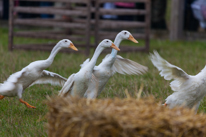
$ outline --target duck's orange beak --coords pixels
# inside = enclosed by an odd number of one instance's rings
[[[120,50],[113,42],[111,47],[110,45],[110,47],[116,49],[114,50],[120,51]]]
[[[139,43],[138,42],[131,34],[128,39],[129,40],[135,43]]]
[[[73,50],[77,51],[79,50],[75,47],[73,43],[70,43],[69,48],[73,49]]]

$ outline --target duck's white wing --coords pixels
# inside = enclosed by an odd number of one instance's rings
[[[37,84],[49,84],[54,85],[63,86],[67,80],[67,79],[61,76],[60,75],[53,72],[47,71],[48,70],[43,70],[40,78],[38,79],[29,86],[31,86]]]
[[[69,95],[73,87],[74,83],[74,78],[75,74],[72,74],[67,80],[62,88],[59,92],[59,96],[65,96]]]
[[[142,65],[141,65],[138,63],[128,59],[126,59],[118,55],[117,55],[114,63],[112,68],[113,74],[117,72],[117,73],[124,74],[132,75],[135,74],[137,75],[147,72],[148,68]]]
[[[154,54],[150,54],[150,59],[155,67],[160,71],[160,75],[166,80],[170,80],[175,79],[170,83],[170,87],[171,87],[173,91],[178,91],[183,83],[190,78],[190,76],[180,68],[176,66],[171,64],[162,58],[158,53],[159,52],[154,51]]]
[[[87,64],[89,63],[90,59],[89,58],[87,59],[80,65],[81,69]]]
[[[0,86],[0,93],[14,90],[16,86],[16,85],[21,78],[23,77],[26,72],[26,69],[22,69],[22,70],[11,75],[9,77],[6,81],[3,82],[5,83],[1,83]]]

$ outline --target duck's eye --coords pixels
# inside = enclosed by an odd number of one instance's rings
[[[127,32],[124,32],[124,34],[127,34]]]
[[[105,41],[108,43],[110,41]]]
[[[67,40],[64,41],[67,42]]]

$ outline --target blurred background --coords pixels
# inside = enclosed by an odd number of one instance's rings
[[[1,27],[5,26],[9,29],[10,27],[9,36],[9,50],[15,49],[40,50],[51,50],[52,44],[47,43],[39,45],[33,42],[36,48],[32,48],[29,44],[19,45],[22,44],[14,41],[15,37],[25,37],[45,39],[49,39],[51,40],[56,39],[58,40],[69,36],[72,41],[77,41],[79,47],[82,47],[84,53],[89,55],[90,49],[94,48],[103,38],[107,38],[114,39],[117,33],[122,30],[126,29],[132,32],[136,38],[144,40],[141,48],[127,47],[123,47],[123,51],[127,52],[134,51],[149,51],[149,38],[168,39],[172,41],[184,39],[185,40],[192,40],[203,39],[205,38],[206,18],[206,4],[205,0],[185,0],[181,1],[175,0],[133,0],[130,2],[114,0],[102,0],[97,1],[91,0],[82,1],[80,0],[76,1],[64,0],[59,1],[57,0],[42,0],[38,1],[32,0],[0,0],[0,17]]]

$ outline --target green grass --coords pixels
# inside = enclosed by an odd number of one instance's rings
[[[27,89],[26,89],[23,95],[23,99],[32,105],[37,107],[37,109],[29,109],[19,102],[17,97],[13,98],[5,98],[0,101],[0,137],[25,136],[47,136],[45,129],[45,125],[46,121],[45,116],[47,112],[47,107],[44,103],[47,95],[50,96],[57,96],[58,91],[62,88],[48,85],[36,85]],[[127,89],[131,95],[135,96],[141,84],[144,85],[142,96],[146,96],[151,95],[155,96],[158,100],[163,102],[166,97],[173,92],[169,86],[170,82],[159,76],[159,73],[148,58],[148,54],[144,53],[118,53],[123,57],[128,58],[148,67],[149,69],[148,73],[141,76],[127,76],[116,74],[111,78],[103,92],[99,98],[109,98],[118,97],[123,98],[126,96],[124,91]],[[206,46],[204,41],[183,41],[171,42],[167,40],[162,40],[152,39],[150,52],[157,50],[161,56],[171,63],[178,66],[184,70],[189,74],[194,75],[200,72],[200,70],[206,65]],[[0,28],[0,55],[1,53],[0,63],[1,67],[0,72],[0,82],[3,82],[10,75],[15,72],[20,70],[31,62],[37,60],[45,59],[49,56],[50,52],[34,51],[29,51],[15,50],[12,52],[8,51],[8,28]],[[72,73],[76,73],[80,69],[79,65],[87,58],[81,54],[74,54],[58,53],[52,65],[47,70],[55,72],[65,77],[69,77]],[[14,41],[17,43],[31,43],[37,40],[19,38]],[[201,112],[206,112],[206,98],[201,103],[199,110]],[[102,54],[98,62],[98,64],[105,55],[106,54]],[[124,41],[125,44],[133,44],[128,41]],[[37,42],[42,42],[46,40],[42,40]],[[139,46],[142,42],[141,40]]]

